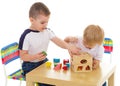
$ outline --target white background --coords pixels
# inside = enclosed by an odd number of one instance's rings
[[[120,50],[120,40],[119,36],[120,36],[118,29],[119,31],[120,26],[119,21],[120,23],[120,14],[119,9],[120,7],[119,0],[1,0],[0,3],[0,48],[12,42],[18,41],[20,36],[22,32],[30,26],[30,24],[28,16],[28,12],[30,7],[34,2],[41,1],[45,3],[49,8],[51,12],[51,15],[48,27],[52,29],[56,35],[62,39],[66,38],[65,37],[70,35],[75,36],[82,36],[84,28],[88,25],[91,24],[97,24],[103,28],[105,32],[105,37],[109,37],[113,39],[114,45],[114,49],[112,57],[113,58],[112,61],[118,65],[116,70],[115,85],[115,86],[119,86],[119,79],[120,75],[119,74],[120,70],[119,68],[120,62],[119,64]],[[48,48],[48,57],[51,58],[57,57],[62,58],[69,58],[67,51],[58,47],[52,43],[50,41],[50,44]],[[0,61],[0,86],[4,86],[5,81],[4,78],[3,66],[2,65]],[[9,82],[9,86],[18,86],[17,84],[15,85],[16,82],[11,82],[13,81]]]

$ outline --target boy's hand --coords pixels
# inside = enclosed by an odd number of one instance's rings
[[[45,59],[46,58],[46,54],[42,52],[41,52],[36,55],[36,56],[39,61],[41,61]]]
[[[97,69],[99,67],[100,61],[95,59],[93,61],[93,69]]]
[[[47,53],[44,51],[41,52],[46,56],[47,56]]]
[[[69,53],[71,56],[75,54],[77,54],[78,55],[81,49],[77,47],[74,45],[69,45],[69,50],[68,48]]]

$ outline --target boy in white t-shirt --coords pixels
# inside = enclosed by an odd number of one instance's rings
[[[65,38],[64,41],[68,43],[73,43],[78,47],[82,50],[81,51],[87,52],[91,54],[93,57],[93,69],[97,69],[95,68],[99,67],[100,62],[102,59],[104,51],[104,48],[102,44],[103,44],[104,35],[104,31],[103,30],[100,26],[96,25],[89,25],[89,27],[88,25],[84,31],[83,37],[74,37],[70,36]]]
[[[70,36],[65,38],[64,41],[68,43],[72,43],[73,44],[81,49],[81,51],[90,53],[93,57],[93,69],[95,69],[99,67],[100,62],[102,59],[104,51],[104,48],[102,44],[103,44],[104,36],[104,32],[102,28],[100,26],[96,25],[89,25],[85,28],[84,32],[83,37],[76,37]],[[106,81],[105,83],[101,86],[106,86]],[[72,57],[73,53],[71,52],[69,52]]]
[[[29,17],[31,24],[31,26],[23,32],[23,33],[20,38],[19,42],[20,56],[23,61],[22,66],[23,74],[25,77],[26,73],[30,72],[30,71],[44,63],[48,60],[44,54],[41,52],[45,51],[46,53],[48,46],[50,40],[60,47],[66,49],[67,49],[72,52],[76,53],[80,50],[77,47],[69,45],[65,42],[56,36],[51,30],[47,28],[48,20],[49,22],[50,13],[49,9],[44,4],[40,2],[35,2],[37,3],[34,3],[31,7],[29,11]],[[39,86],[50,86],[52,85],[45,84],[41,83],[43,84],[39,84]]]

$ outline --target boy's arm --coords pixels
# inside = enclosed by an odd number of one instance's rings
[[[78,42],[78,38],[77,37],[69,36],[65,38],[64,41],[68,43],[74,43]]]
[[[99,67],[100,63],[102,60],[103,55],[104,51],[104,49],[103,45],[101,45],[97,47],[96,51],[96,55],[93,60],[93,69],[95,69]]]
[[[97,69],[98,68],[100,64],[100,60],[93,59],[93,69]]]
[[[33,55],[28,54],[28,51],[26,50],[20,50],[20,56],[21,60],[25,61],[29,61],[40,60],[38,61],[44,60],[46,56],[41,52],[37,54]]]
[[[51,39],[55,44],[62,48],[67,49],[74,53],[78,53],[80,49],[74,46],[69,44],[57,37],[55,37]]]
[[[67,37],[63,40],[68,43],[70,42],[70,37]]]

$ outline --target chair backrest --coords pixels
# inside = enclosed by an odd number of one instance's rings
[[[111,38],[104,38],[103,47],[104,45],[104,53],[106,53],[111,54],[111,53],[113,50],[113,42]]]
[[[104,56],[107,57],[111,58],[110,59],[110,64],[112,62],[112,58],[113,46],[113,42],[111,38],[104,38],[103,46],[104,48],[104,54],[105,52]],[[103,59],[107,62],[108,59],[106,57],[106,61],[105,58]],[[105,56],[105,54],[106,54],[106,55]],[[108,54],[110,55],[107,55]]]
[[[16,42],[12,43],[6,46],[1,49],[1,57],[2,63],[4,66],[6,76],[7,75],[8,75],[19,69],[21,69],[20,57],[19,54],[18,44],[19,43]]]

